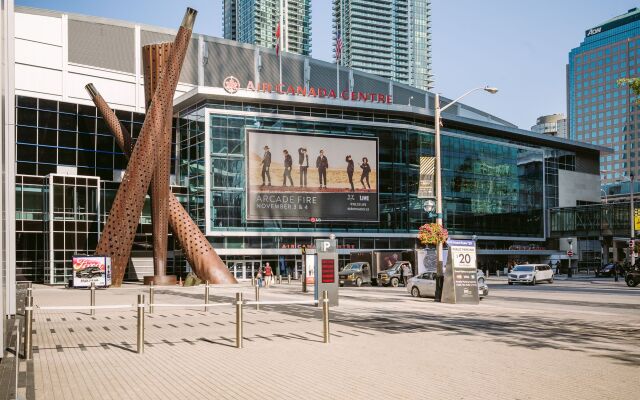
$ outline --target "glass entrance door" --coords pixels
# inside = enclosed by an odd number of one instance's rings
[[[260,262],[251,260],[247,261],[232,261],[227,261],[227,266],[231,274],[238,280],[249,280],[256,275]]]

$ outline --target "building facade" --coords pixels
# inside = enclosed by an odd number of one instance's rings
[[[282,55],[283,83],[279,83],[279,63],[274,50],[194,33],[184,63],[174,101],[174,137],[172,149],[172,189],[237,278],[246,279],[266,260],[295,276],[302,266],[301,245],[312,245],[314,239],[336,234],[341,262],[346,262],[353,251],[371,250],[392,251],[417,249],[417,228],[430,220],[419,195],[421,163],[434,155],[434,94],[367,73],[347,68],[340,69],[341,90],[337,91],[336,65],[287,52]],[[16,270],[17,278],[62,285],[70,276],[72,255],[93,252],[127,163],[83,87],[92,82],[135,138],[144,119],[144,90],[139,46],[172,39],[175,31],[133,23],[20,7],[15,14],[15,104],[10,111],[15,117],[15,130],[7,128],[15,158],[14,211]],[[478,238],[480,264],[495,269],[511,260],[545,261],[561,256],[557,243],[548,237],[548,209],[562,205],[562,180],[582,182],[581,191],[574,191],[574,201],[590,201],[598,192],[600,147],[518,129],[515,125],[461,103],[446,110],[442,132],[444,221],[453,238]],[[142,213],[128,272],[132,280],[150,273],[151,245],[150,213],[148,203]],[[178,244],[170,239],[168,272],[182,274],[189,270]],[[269,168],[262,170],[269,151]],[[349,174],[349,157],[354,165]]]
[[[640,44],[640,9],[634,8],[623,14],[587,30],[581,44],[569,52],[569,63],[567,67],[567,106],[570,137],[575,140],[613,148],[612,154],[602,156],[601,163],[603,172],[601,176],[604,185],[631,175],[640,176],[639,130],[640,108],[634,102],[635,98],[629,88],[618,85],[617,81],[622,78],[637,77],[640,73],[640,66],[637,61]]]
[[[311,0],[223,0],[223,38],[270,48],[275,48],[277,40],[276,32],[279,23],[281,27],[282,42],[281,47],[283,51],[304,55],[311,55]]]
[[[430,0],[392,0],[372,2],[366,2],[351,0],[333,0],[334,47],[338,33],[343,41],[343,46],[339,63],[344,66],[374,74],[398,82],[404,83],[423,90],[430,90],[433,86],[433,77],[431,70]]]
[[[554,114],[542,116],[537,118],[536,124],[531,127],[531,131],[542,134],[546,134],[563,138],[567,138],[567,120],[564,114],[558,113],[560,114]]]

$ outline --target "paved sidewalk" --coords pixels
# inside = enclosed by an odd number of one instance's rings
[[[29,364],[33,375],[21,394],[27,398],[48,399],[165,399],[186,398],[223,399],[426,399],[637,399],[637,386],[625,384],[636,380],[640,370],[640,344],[636,335],[640,326],[640,291],[630,292],[584,283],[567,283],[567,290],[557,284],[524,289],[495,285],[490,296],[478,306],[435,304],[432,300],[410,298],[404,288],[351,288],[342,290],[341,307],[332,309],[331,344],[322,343],[321,310],[307,305],[265,306],[259,312],[245,306],[244,349],[234,348],[235,312],[232,306],[215,308],[206,313],[199,307],[157,309],[146,318],[145,354],[136,354],[136,311],[98,311],[94,318],[86,312],[37,311],[35,319],[34,358]],[[89,291],[35,287],[35,303],[41,305],[88,304]],[[137,293],[148,293],[142,286],[127,285],[128,289],[98,290],[97,304],[134,304]],[[202,303],[203,287],[178,290],[156,289],[156,303]],[[262,300],[310,300],[312,294],[301,294],[297,283],[260,291]],[[243,291],[245,299],[253,301],[253,288],[243,285],[211,288],[211,302],[229,302],[237,291]],[[593,302],[585,301],[584,292],[597,289],[604,292],[591,296]],[[597,307],[600,296],[607,297],[607,308]]]

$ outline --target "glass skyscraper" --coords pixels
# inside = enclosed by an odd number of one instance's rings
[[[389,0],[370,2],[347,0],[333,0],[334,47],[338,33],[342,36],[343,47],[340,59],[341,65],[371,73],[425,90],[431,89],[433,85],[431,70],[430,2],[429,0]]]
[[[274,48],[277,42],[276,33],[279,21],[282,27],[281,32],[283,39],[282,51],[305,55],[311,55],[311,22],[310,18],[311,12],[310,0],[223,0],[223,20],[224,38],[265,47]]]
[[[640,72],[637,53],[640,46],[640,9],[634,8],[623,14],[585,31],[585,37],[581,44],[569,52],[569,63],[567,67],[567,103],[570,139],[613,148],[614,153],[601,156],[601,176],[603,184],[610,183],[624,176],[640,175],[640,158],[639,143],[640,113],[634,97],[628,87],[621,87],[616,83],[620,78],[637,77]]]

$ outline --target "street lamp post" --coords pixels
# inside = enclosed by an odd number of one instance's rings
[[[441,147],[441,136],[440,132],[441,118],[441,113],[460,100],[471,93],[480,90],[484,90],[492,94],[498,93],[498,89],[493,87],[486,86],[474,88],[468,91],[449,103],[445,107],[440,108],[440,97],[438,93],[435,94],[434,114],[435,134],[435,159],[436,164],[435,168],[436,182],[436,222],[443,227],[442,194]],[[437,261],[435,301],[439,302],[441,301],[444,278],[442,259],[443,243],[437,243]]]
[[[635,218],[634,195],[634,174],[630,172],[630,211],[631,221],[630,225],[631,241],[634,241],[635,237]],[[633,246],[631,246],[629,254],[629,259],[632,267],[635,263],[635,256]]]

